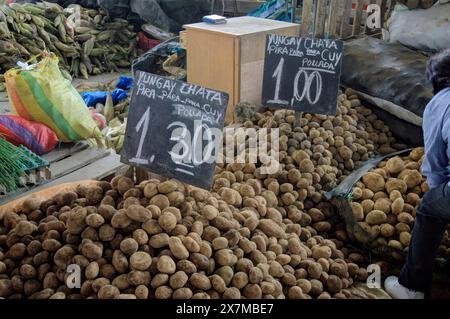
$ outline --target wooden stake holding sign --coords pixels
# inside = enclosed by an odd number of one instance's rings
[[[335,115],[337,107],[337,98],[339,87],[343,53],[343,42],[339,40],[311,38],[304,38],[273,35],[268,35],[267,39],[262,98],[263,105],[275,108],[290,109],[301,112],[330,115]]]
[[[222,135],[229,95],[192,84],[174,80],[141,71],[135,71],[135,86],[132,97],[122,158],[122,162],[135,166],[144,168],[154,173],[205,189],[211,190],[216,166],[217,152],[221,150],[222,142]]]

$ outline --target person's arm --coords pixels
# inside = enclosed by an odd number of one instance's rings
[[[447,146],[450,139],[450,113],[447,109],[442,116],[443,118],[439,120],[431,115],[427,121],[427,116],[424,116],[424,129],[425,151],[425,159],[422,166],[422,172],[427,178],[428,186],[432,189],[447,181],[448,181],[448,173],[449,159],[447,155]]]

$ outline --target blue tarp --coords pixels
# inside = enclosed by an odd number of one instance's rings
[[[99,91],[95,92],[86,92],[82,93],[82,96],[85,102],[88,107],[95,107],[97,103],[105,104],[108,94],[108,92],[104,92]],[[129,96],[127,92],[125,90],[121,89],[117,89],[112,92],[112,96],[114,104],[116,104],[122,101],[128,97]]]

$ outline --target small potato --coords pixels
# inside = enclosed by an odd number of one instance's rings
[[[206,218],[211,221],[212,220],[214,220],[219,214],[219,213],[218,209],[213,206],[209,205],[207,205],[202,208],[200,213]]]
[[[187,300],[192,298],[193,294],[192,290],[188,288],[179,288],[173,292],[172,298],[176,300]]]
[[[133,238],[138,244],[139,245],[143,245],[147,244],[149,239],[148,235],[145,230],[141,229],[138,229],[133,232]]]
[[[397,216],[397,220],[401,223],[407,224],[408,225],[412,225],[414,221],[414,217],[408,213],[404,212],[405,213],[402,213]]]
[[[128,239],[124,239],[120,244],[120,250],[126,255],[130,256],[135,253],[138,249],[139,246],[137,242],[132,238],[126,238]]]
[[[255,300],[260,299],[262,298],[262,294],[261,287],[258,285],[254,284],[250,284],[246,286],[243,291],[243,295],[248,299]]]
[[[387,214],[391,211],[391,205],[392,205],[391,201],[387,198],[380,198],[376,200],[374,206],[374,210],[379,210]],[[386,194],[384,193],[383,193],[384,195]]]
[[[136,252],[130,256],[130,264],[132,269],[136,270],[145,271],[149,268],[152,262],[152,258],[151,257],[148,253],[144,252]]]
[[[168,207],[169,207],[170,203],[168,198],[167,197],[167,196],[160,194],[158,194],[150,199],[150,205],[154,205],[158,207],[162,210],[163,210]]]
[[[286,238],[286,235],[284,231],[281,226],[280,227],[277,223],[270,219],[261,219],[259,223],[258,228],[262,230],[266,235],[271,236],[278,238]]]
[[[100,240],[105,242],[109,242],[113,240],[116,234],[116,230],[110,225],[109,224],[105,224],[100,227],[98,231],[98,236]]]
[[[105,220],[103,216],[99,214],[95,213],[93,214],[91,214],[86,217],[86,224],[91,227],[95,228],[99,228],[101,226],[105,223]]]
[[[228,249],[222,249],[216,252],[214,257],[216,262],[219,266],[233,266],[235,265],[237,261],[237,257],[234,255],[232,250]]]
[[[381,175],[374,173],[369,172],[363,177],[363,181],[366,187],[370,189],[370,190],[374,192],[383,191],[385,186],[385,181],[383,177]]]
[[[130,285],[136,286],[143,285],[147,286],[150,284],[151,276],[149,272],[145,271],[132,270],[127,276],[127,279]]]
[[[112,280],[112,285],[117,287],[120,291],[123,291],[129,288],[130,286],[129,282],[128,281],[128,276],[127,274],[123,274],[114,278],[113,282]]]
[[[152,220],[152,213],[148,209],[143,207],[139,205],[130,205],[126,210],[126,214],[131,220],[136,221],[142,223],[148,220]]]
[[[376,225],[380,225],[387,222],[387,215],[383,211],[377,210],[373,210],[366,216],[366,220],[367,224],[372,225],[370,226]]]
[[[232,281],[232,285],[237,288],[240,289],[241,289],[247,286],[249,279],[248,281],[248,276],[246,273],[242,272],[238,272],[234,274]]]
[[[110,285],[103,285],[98,292],[98,298],[101,299],[115,299],[120,293],[119,289],[117,287]]]
[[[128,227],[131,223],[132,221],[127,215],[125,211],[119,210],[121,211],[116,212],[111,219],[111,224],[114,228],[119,229],[124,229]]]
[[[47,239],[42,242],[42,248],[47,251],[55,253],[53,252],[55,252],[62,247],[62,244],[58,241],[54,239]]]
[[[159,183],[157,187],[159,192],[163,194],[167,194],[177,190],[177,184],[173,181],[166,181],[166,182]]]
[[[149,245],[152,247],[157,249],[162,248],[168,246],[168,244],[170,237],[165,233],[161,233],[152,236],[149,241]]]
[[[399,236],[399,240],[402,244],[403,246],[408,247],[410,244],[412,235],[408,232],[401,232]]]
[[[159,217],[158,221],[161,228],[167,232],[169,232],[174,229],[177,224],[177,219],[175,215],[173,213],[169,212],[165,212]]]
[[[171,288],[175,290],[181,288],[185,286],[189,279],[189,278],[184,271],[178,271],[170,277],[169,281]]]
[[[181,260],[186,259],[190,256],[189,252],[178,237],[173,237],[173,236],[169,238],[168,242],[169,248],[173,255],[175,257]]]
[[[151,282],[151,287],[156,289],[158,287],[166,285],[169,281],[169,275],[161,273],[157,273],[152,279]]]
[[[103,198],[103,189],[100,187],[91,187],[93,188],[88,188],[86,195],[86,197],[88,205],[95,205],[99,203],[100,203]]]
[[[297,286],[301,288],[303,293],[305,294],[309,294],[312,288],[312,285],[310,281],[306,279],[298,279],[296,283]]]
[[[388,238],[392,237],[395,233],[395,227],[389,224],[382,224],[381,227],[381,235],[387,238]]]
[[[330,247],[326,246],[321,246],[323,247],[313,247],[312,254],[313,258],[314,258],[317,260],[321,258],[329,259],[331,257],[332,253],[332,251]]]
[[[210,281],[213,288],[214,289],[218,292],[223,294],[227,288],[227,287],[224,280],[218,275],[213,275],[210,277]]]
[[[16,226],[15,229],[16,234],[21,237],[23,237],[29,235],[30,235],[38,229],[36,225],[30,222],[21,220]]]
[[[199,273],[195,273],[193,274],[192,274],[189,280],[189,281],[193,287],[205,291],[210,289],[211,287],[211,283],[208,277]]]
[[[98,263],[94,261],[95,262],[92,262],[86,267],[85,272],[86,279],[91,280],[93,280],[97,278],[99,274],[100,269]]]
[[[230,287],[232,288],[228,288],[224,291],[223,296],[224,299],[232,299],[237,300],[241,299],[241,295],[240,290],[234,287]]]
[[[144,188],[144,196],[149,199],[150,199],[156,195],[158,194],[158,185],[153,183],[148,183]]]
[[[158,258],[157,265],[156,264],[158,271],[160,271],[162,273],[169,274],[170,275],[175,273],[176,269],[176,265],[172,258],[168,256],[162,256]]]
[[[137,298],[142,300],[143,299],[148,299],[148,296],[149,292],[147,287],[143,285],[139,285],[135,290],[135,294]]]
[[[364,211],[363,207],[360,203],[354,202],[351,203],[351,204],[353,216],[356,221],[363,221],[364,219]]]
[[[134,183],[133,182],[130,178],[123,176],[122,177],[118,179],[117,185],[117,189],[120,195],[124,195],[128,190],[134,187]],[[113,187],[114,189],[114,186]]]

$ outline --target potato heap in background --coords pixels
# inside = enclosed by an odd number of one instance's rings
[[[405,257],[401,254],[406,252],[409,245],[417,209],[423,196],[429,189],[425,179],[421,173],[421,167],[423,160],[424,152],[423,148],[417,148],[405,157],[394,157],[380,163],[377,168],[366,174],[353,190],[353,200],[351,204],[355,220],[375,239],[370,246],[382,254],[388,254],[396,259],[401,260]],[[450,242],[446,231],[445,237],[439,249],[439,253],[444,256],[448,256],[450,252]]]
[[[269,177],[278,179],[281,183],[290,182],[298,191],[309,193],[302,200],[306,198],[314,198],[316,202],[320,200],[320,194],[322,190],[329,190],[337,186],[358,165],[376,154],[388,154],[407,147],[405,145],[397,144],[389,129],[369,108],[362,106],[360,101],[350,88],[344,94],[340,94],[338,98],[337,116],[332,116],[304,114],[298,124],[296,120],[296,112],[288,110],[269,111],[265,113],[255,113],[240,111],[238,118],[246,128],[275,128],[280,130],[280,158],[282,167],[279,173],[272,176],[264,176],[259,173],[259,169],[254,169],[252,164],[245,165],[243,172],[253,170],[258,178],[263,179]],[[247,148],[243,150],[248,153],[252,151]]]
[[[4,217],[0,232],[0,297],[9,298],[162,298],[294,298],[351,298],[350,288],[354,280],[365,280],[368,272],[351,261],[338,247],[343,245],[316,235],[303,242],[299,238],[302,228],[266,202],[261,182],[255,179],[247,181],[246,186],[239,191],[229,188],[222,188],[215,194],[173,181],[160,182],[155,180],[147,181],[135,186],[128,177],[117,177],[110,183],[102,182],[96,187],[79,187],[76,192],[62,193],[42,203],[34,199],[27,200],[19,213],[8,212]],[[70,290],[65,286],[66,267],[74,263],[80,266],[83,274],[81,290]]]

